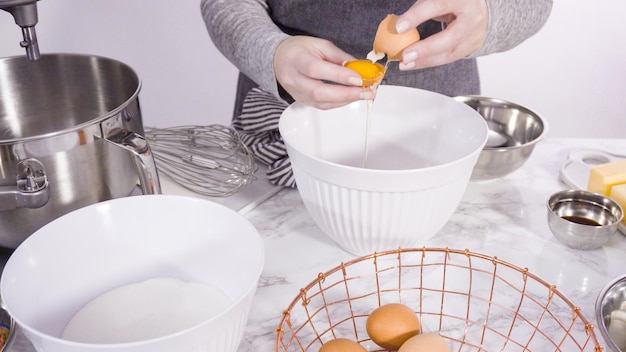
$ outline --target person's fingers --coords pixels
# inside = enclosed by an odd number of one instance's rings
[[[485,39],[488,22],[488,11],[485,0],[419,0],[398,18],[397,25],[402,30],[407,26],[416,26],[425,21],[432,19],[445,22],[446,26],[445,30],[409,46],[403,51],[402,60],[400,64],[400,69],[405,70],[436,66],[450,63],[473,54],[480,49]]]
[[[322,109],[328,109],[345,105],[358,100],[373,99],[374,93],[370,88],[362,88],[362,79],[358,73],[343,66],[343,61],[355,59],[341,50],[328,41],[310,37],[291,37],[278,46],[274,59],[274,67],[276,78],[281,85],[291,96],[295,100],[307,105]]]
[[[353,56],[343,51],[338,49],[332,42],[325,40],[318,40],[315,47],[318,51],[318,55],[326,61],[339,65],[347,61],[356,59]]]
[[[466,37],[467,26],[458,21],[454,21],[443,31],[406,48],[403,53],[403,59],[399,67],[404,70],[428,67],[450,63],[458,60],[470,55],[480,48],[481,42],[479,38],[470,36]]]
[[[354,86],[362,86],[362,77],[356,72],[343,66],[342,64],[335,64],[325,61],[318,61],[307,62],[306,61],[302,62],[297,66],[299,70],[304,76],[319,80],[338,83],[343,85]]]
[[[360,77],[357,73],[342,66],[343,62],[354,59],[352,56],[338,49],[329,41],[304,37],[292,37],[279,46],[275,55],[275,69],[276,73],[279,78],[288,79],[294,70],[303,75],[310,78],[323,80],[347,85],[360,86],[362,82]]]
[[[306,105],[309,105],[321,109],[327,109],[339,107],[355,101],[370,99],[374,99],[374,94],[371,88],[353,87],[326,83],[317,80],[310,79],[298,83],[299,89],[297,95],[294,99]]]
[[[415,28],[422,23],[428,20],[438,18],[442,16],[445,16],[451,13],[451,8],[450,1],[446,0],[418,0],[408,9],[404,13],[399,15],[396,24],[396,29],[399,33],[403,33],[411,28]]]

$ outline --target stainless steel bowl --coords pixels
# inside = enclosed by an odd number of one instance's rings
[[[141,83],[139,77],[131,67],[117,60],[91,55],[69,54],[43,54],[38,61],[32,62],[23,56],[0,58],[0,247],[15,248],[35,231],[51,221],[67,213],[91,204],[132,194],[139,183],[144,194],[160,193],[157,170],[149,146],[143,137],[144,131],[139,102]]]
[[[505,176],[520,168],[530,156],[535,145],[544,138],[548,130],[548,126],[545,120],[538,114],[527,108],[512,102],[493,98],[478,96],[459,96],[454,99],[471,107],[484,117],[489,127],[489,134],[488,141],[481,153],[471,176],[471,181],[489,180]]]
[[[548,224],[554,236],[561,242],[569,247],[576,249],[592,249],[599,248],[610,240],[616,232],[623,217],[623,210],[618,203],[605,196],[584,190],[565,190],[553,194],[547,201],[548,213]]]
[[[619,349],[626,346],[626,330],[622,329],[626,327],[626,322],[622,322],[619,318],[625,316],[626,314],[622,307],[626,305],[626,275],[617,278],[607,284],[599,294],[596,300],[595,309],[596,320],[598,325],[598,329],[605,341],[608,351],[615,352],[626,351],[626,348]]]
[[[0,348],[0,352],[7,351],[11,351],[11,346],[13,343],[15,335],[15,323],[11,316],[6,312],[3,306],[0,309],[0,323],[3,329],[9,329],[9,335],[6,339],[3,346]],[[1,299],[0,302],[1,305]]]

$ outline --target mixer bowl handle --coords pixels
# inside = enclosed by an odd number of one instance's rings
[[[44,206],[48,201],[50,197],[50,189],[44,165],[38,160],[33,158],[29,158],[21,161],[17,164],[16,171],[16,185],[12,186],[0,186],[0,211],[6,211],[18,208],[39,208]]]
[[[144,195],[151,194],[161,194],[161,188],[154,158],[148,143],[140,134],[123,129],[118,129],[104,139],[114,145],[125,149],[129,151],[133,154],[135,163],[137,167],[138,171],[141,189]]]

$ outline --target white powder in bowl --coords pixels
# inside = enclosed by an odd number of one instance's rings
[[[153,278],[145,281],[122,286],[107,292],[95,298],[78,311],[67,324],[62,334],[63,339],[79,342],[108,344],[132,342],[159,337],[182,331],[209,319],[224,311],[230,305],[230,300],[224,292],[210,285],[171,278]]]

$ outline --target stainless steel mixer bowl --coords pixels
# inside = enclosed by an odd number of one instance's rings
[[[143,129],[138,98],[141,85],[138,76],[128,65],[112,59],[87,55],[65,54],[48,54],[33,62],[22,56],[0,59],[0,247],[14,248],[36,230],[56,218],[78,208],[101,201],[130,195],[140,183],[143,193],[160,193],[158,178],[149,146],[142,137]]]
[[[472,181],[490,180],[503,177],[520,168],[528,159],[537,143],[544,139],[548,129],[547,122],[537,113],[525,107],[509,101],[494,98],[479,96],[457,96],[456,100],[464,103],[476,110],[486,120],[489,130],[489,136],[488,141],[481,153],[471,176]]]
[[[595,307],[595,314],[598,328],[605,342],[608,351],[615,352],[621,352],[626,350],[621,350],[614,339],[609,333],[609,329],[611,324],[611,314],[615,311],[621,310],[622,305],[626,305],[626,275],[618,277],[606,285],[597,296]],[[626,331],[622,331],[622,336],[626,336]]]

